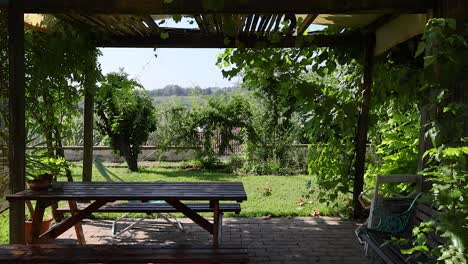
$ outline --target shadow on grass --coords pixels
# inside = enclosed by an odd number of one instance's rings
[[[171,178],[183,177],[188,178],[192,178],[196,181],[233,181],[240,178],[241,176],[234,175],[216,171],[201,170],[195,171],[189,171],[181,169],[162,171],[161,170],[155,171],[151,169],[147,168],[141,168],[140,173],[152,174],[153,173],[166,177]]]

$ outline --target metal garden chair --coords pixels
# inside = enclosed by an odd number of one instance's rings
[[[96,158],[94,161],[95,166],[99,172],[105,179],[108,182],[126,182],[122,178],[112,172],[105,167],[100,159]],[[117,236],[125,232],[146,219],[145,217],[141,217],[121,230],[117,231],[117,223],[121,220],[127,218],[136,213],[125,213],[125,214],[117,218],[113,221],[112,228],[112,232],[113,236]],[[181,231],[184,231],[184,227],[180,221],[170,213],[162,213],[154,212],[158,217],[163,219],[177,228]],[[165,201],[159,200],[153,200],[146,203],[165,203]],[[128,201],[129,204],[138,204],[144,202],[136,201]]]

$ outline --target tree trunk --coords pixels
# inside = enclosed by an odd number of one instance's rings
[[[84,120],[84,132],[83,155],[83,159],[82,182],[92,182],[92,173],[93,151],[93,135],[94,113],[94,87],[92,86],[85,87]]]
[[[120,140],[120,148],[119,148],[122,155],[126,161],[127,163],[128,169],[133,172],[138,172],[138,165],[137,160],[138,154],[136,155],[134,155],[130,146],[129,143],[124,140]]]
[[[65,156],[63,146],[62,140],[61,133],[58,127],[56,127],[55,130],[56,150],[57,159],[58,158],[62,158],[65,160]],[[69,182],[73,182],[73,179],[71,171],[69,167],[68,162],[65,161],[64,168],[65,170],[66,175],[68,183]]]
[[[133,172],[137,172],[139,171],[138,167],[137,158],[136,159],[133,155],[129,154],[130,155],[124,155],[124,157],[127,163],[128,167],[129,170]]]

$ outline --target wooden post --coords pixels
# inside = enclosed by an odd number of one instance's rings
[[[25,71],[24,32],[23,20],[24,15],[23,4],[23,0],[15,0],[10,2],[8,10],[9,53],[9,156],[9,189],[10,193],[15,193],[24,189],[25,185]],[[25,244],[24,230],[25,208],[23,201],[19,201],[10,203],[9,229],[10,231],[10,244]]]
[[[366,151],[367,143],[368,121],[370,106],[372,82],[373,82],[372,77],[373,59],[375,46],[375,35],[369,35],[365,37],[364,65],[362,89],[361,88],[362,99],[355,142],[355,150],[356,154],[355,159],[355,173],[353,193],[353,218],[359,218],[363,216],[363,209],[359,202],[358,197],[363,190],[364,180]]]
[[[215,201],[210,201],[210,205],[212,202],[213,206],[214,217],[213,220],[213,246],[215,247],[219,247],[220,241],[220,232],[219,234],[220,228],[219,230],[220,220],[219,201],[217,200],[213,200]]]
[[[93,151],[93,135],[94,113],[94,84],[90,85],[87,84],[85,88],[84,107],[84,131],[83,154],[83,159],[82,182],[92,182],[92,173]]]

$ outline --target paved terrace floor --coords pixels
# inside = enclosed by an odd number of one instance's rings
[[[300,217],[296,218],[273,218],[265,221],[259,218],[225,218],[223,229],[223,245],[229,247],[239,247],[247,249],[250,257],[250,263],[289,263],[293,264],[306,263],[370,263],[363,254],[362,246],[358,243],[354,233],[357,224],[349,221],[342,221],[338,218],[321,217],[317,218],[307,217]],[[208,233],[187,219],[181,219],[187,232],[180,232],[173,226],[161,220],[146,220],[116,238],[111,238],[111,221],[105,220],[88,220],[84,222],[84,232],[88,244],[109,244],[113,243],[126,244],[156,244],[163,247],[186,246],[211,246],[211,239]],[[73,228],[58,238],[64,243],[73,243],[76,237]]]

